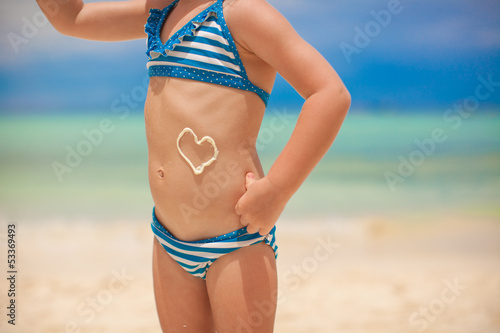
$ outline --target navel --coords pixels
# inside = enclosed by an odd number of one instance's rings
[[[160,168],[157,172],[159,177],[161,178],[159,179],[163,179],[164,177],[164,172],[162,168]]]

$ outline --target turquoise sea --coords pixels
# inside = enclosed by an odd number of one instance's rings
[[[445,111],[427,111],[402,115],[389,112],[350,112],[337,139],[331,149],[288,205],[283,215],[287,219],[301,219],[311,217],[322,219],[379,216],[395,217],[403,221],[416,221],[449,214],[470,217],[500,217],[500,112],[476,113],[467,118],[444,118]],[[112,219],[132,220],[149,218],[152,206],[147,177],[147,149],[142,115],[129,115],[121,118],[116,115],[104,112],[95,114],[16,116],[0,116],[0,218],[10,220],[81,219],[101,221]],[[284,109],[267,111],[258,142],[258,147],[265,170],[268,170],[291,134],[297,114]],[[85,156],[67,158],[71,151],[79,151]]]

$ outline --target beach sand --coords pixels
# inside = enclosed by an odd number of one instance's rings
[[[452,333],[500,333],[500,221],[494,218],[460,217],[448,215],[435,218],[418,224],[380,217],[361,217],[350,220],[337,220],[279,221],[278,240],[279,297],[275,333],[321,332],[344,332],[396,333],[405,332]],[[2,277],[1,332],[161,332],[155,310],[151,272],[151,255],[152,235],[148,223],[132,221],[97,222],[52,220],[48,221],[17,223],[16,326],[8,325],[6,313],[6,279]],[[6,272],[6,223],[2,223],[2,270]],[[253,314],[252,320],[257,323],[264,312]]]

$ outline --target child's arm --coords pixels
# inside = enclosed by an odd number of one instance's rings
[[[144,28],[148,15],[151,0],[135,0],[115,2],[83,3],[82,0],[36,0],[39,6],[55,29],[65,35],[91,40],[108,41],[118,41],[143,38],[145,37]]]
[[[235,12],[240,23],[235,26],[235,35],[240,36],[240,44],[275,68],[297,91],[305,100],[295,128],[289,141],[271,168],[267,176],[259,180],[254,180],[252,174],[247,175],[247,191],[236,204],[236,211],[241,217],[241,222],[248,227],[248,232],[268,233],[281,213],[286,203],[300,186],[315,166],[328,150],[335,138],[350,106],[350,95],[335,71],[321,55],[298,35],[283,16],[263,0],[239,1],[234,3],[246,7]],[[325,33],[322,38],[329,38]]]

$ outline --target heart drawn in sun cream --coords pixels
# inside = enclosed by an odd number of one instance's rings
[[[195,175],[199,175],[204,172],[204,168],[212,164],[217,158],[219,152],[216,145],[214,139],[209,136],[205,136],[199,141],[197,136],[191,128],[185,128],[179,135],[177,139],[177,147],[180,154],[184,159],[192,168]],[[201,146],[204,142],[208,142],[212,147],[214,151],[213,156],[207,161],[196,167],[195,167],[191,161],[182,151],[179,145],[181,138],[187,133],[191,133],[193,136],[195,144]]]

